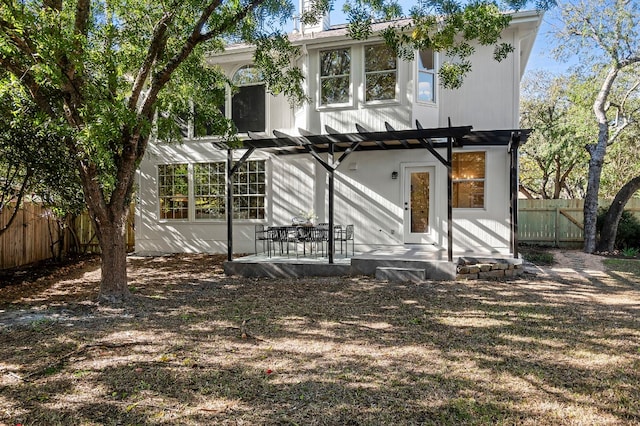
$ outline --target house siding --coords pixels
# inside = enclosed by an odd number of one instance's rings
[[[275,129],[294,134],[298,127],[317,133],[326,133],[325,124],[341,132],[354,132],[356,122],[373,131],[383,130],[385,121],[397,129],[413,128],[417,118],[424,127],[446,127],[450,118],[453,126],[471,125],[477,130],[517,128],[519,88],[522,67],[519,41],[523,36],[516,27],[505,32],[503,39],[512,43],[516,50],[499,64],[492,59],[492,47],[478,47],[473,58],[473,70],[458,91],[436,88],[436,102],[432,104],[415,103],[415,82],[417,70],[415,62],[398,61],[396,101],[373,104],[364,104],[363,43],[342,40],[323,45],[314,43],[298,61],[307,76],[304,85],[313,102],[293,109],[283,96],[267,96],[267,136]],[[429,166],[434,172],[432,233],[422,243],[447,247],[447,170],[425,149],[408,150],[353,152],[340,166],[335,175],[335,224],[354,224],[356,251],[406,243],[404,224],[404,169],[410,166]],[[136,214],[136,251],[145,254],[176,252],[224,253],[227,249],[227,221],[183,220],[159,220],[157,165],[165,164],[226,161],[226,151],[217,150],[206,140],[188,140],[179,144],[151,143],[138,175],[138,200]],[[328,179],[326,170],[309,155],[275,155],[257,151],[250,158],[266,160],[266,215],[264,219],[233,220],[233,241],[235,253],[249,253],[254,251],[254,228],[256,224],[281,225],[290,223],[292,217],[313,210],[319,222],[328,222]],[[453,239],[455,251],[493,252],[508,253],[510,244],[509,203],[509,157],[505,146],[462,148],[470,151],[486,151],[485,208],[453,209]],[[348,43],[352,46],[352,97],[350,105],[337,108],[318,106],[319,93],[319,51],[327,47],[342,47]],[[236,57],[232,55],[222,58],[222,66],[230,77],[241,66],[250,63],[249,55],[245,51]],[[398,179],[390,178],[393,171],[398,172]],[[235,158],[240,158],[243,152],[234,152]],[[531,36],[532,24],[525,30]],[[443,59],[436,56],[436,65]]]

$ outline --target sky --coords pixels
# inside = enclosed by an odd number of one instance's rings
[[[536,71],[544,70],[555,74],[559,74],[568,71],[569,68],[577,64],[577,57],[571,57],[561,60],[554,58],[552,50],[557,44],[553,36],[553,33],[557,24],[551,16],[553,12],[548,12],[544,17],[531,53],[526,70],[526,74]]]

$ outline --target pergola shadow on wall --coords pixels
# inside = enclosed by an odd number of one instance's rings
[[[303,129],[298,129],[300,136],[289,135],[279,131],[273,131],[275,137],[249,132],[249,139],[242,141],[238,144],[230,144],[223,141],[213,142],[215,148],[227,151],[226,213],[228,246],[227,255],[228,261],[232,261],[233,249],[233,190],[232,177],[257,149],[266,150],[278,155],[305,154],[311,155],[328,173],[328,203],[329,229],[334,230],[334,183],[335,173],[348,156],[355,151],[386,151],[402,149],[427,149],[447,170],[447,250],[449,263],[453,260],[452,208],[453,180],[452,175],[452,151],[454,147],[473,146],[506,146],[510,157],[510,209],[511,249],[514,257],[518,256],[517,246],[518,242],[517,234],[518,152],[519,145],[525,141],[530,131],[520,129],[508,130],[472,131],[472,126],[448,127],[424,129],[416,119],[416,129],[402,130],[395,130],[389,123],[385,123],[386,131],[376,132],[370,131],[356,123],[357,133],[341,133],[330,127],[325,125],[326,134],[315,134]],[[334,263],[334,233],[329,231],[328,252],[328,263]],[[246,150],[240,159],[234,161],[234,150]],[[442,156],[436,149],[446,148],[446,156]],[[320,154],[329,154],[325,160]]]

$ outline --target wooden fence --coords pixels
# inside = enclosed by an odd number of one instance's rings
[[[86,212],[70,221],[68,226],[63,230],[48,209],[34,203],[25,203],[23,207],[9,229],[0,236],[0,269],[16,267],[51,258],[70,252],[91,253],[99,253],[99,245],[89,216]],[[561,247],[581,247],[583,243],[583,200],[519,200],[519,241],[523,243],[550,245]],[[128,251],[134,250],[135,244],[134,221],[134,208],[132,204],[129,216],[127,234]],[[625,208],[640,217],[640,199],[631,199]],[[0,212],[0,227],[9,221],[8,211]],[[607,206],[611,201],[601,200],[601,206]]]
[[[39,261],[54,258],[67,253],[100,253],[99,245],[89,216],[86,212],[76,217],[66,221],[66,226],[62,227],[48,209],[36,203],[24,203],[13,223],[0,237],[0,269],[10,268],[25,265]],[[133,251],[135,246],[134,223],[134,207],[132,204],[129,216],[127,231],[127,251]],[[8,222],[10,213],[7,209],[0,213],[0,226],[4,226]]]
[[[13,267],[31,263],[41,260],[51,258],[55,249],[52,242],[58,241],[60,237],[59,228],[54,218],[41,206],[37,204],[25,203],[23,207],[19,210],[16,217],[11,225],[0,237],[0,269]],[[10,213],[9,209],[5,209],[0,215],[0,226],[4,227],[8,222]]]
[[[520,242],[525,243],[548,245],[559,247],[582,247],[584,241],[583,224],[583,200],[527,200],[520,199],[519,204],[518,233]],[[627,204],[625,209],[632,212],[640,219],[640,199],[631,199]],[[611,200],[600,200],[599,205],[605,207],[610,204]]]

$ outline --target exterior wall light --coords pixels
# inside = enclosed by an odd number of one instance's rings
[[[397,171],[393,171],[391,174],[391,179],[395,179],[394,180],[398,178],[398,173]]]

